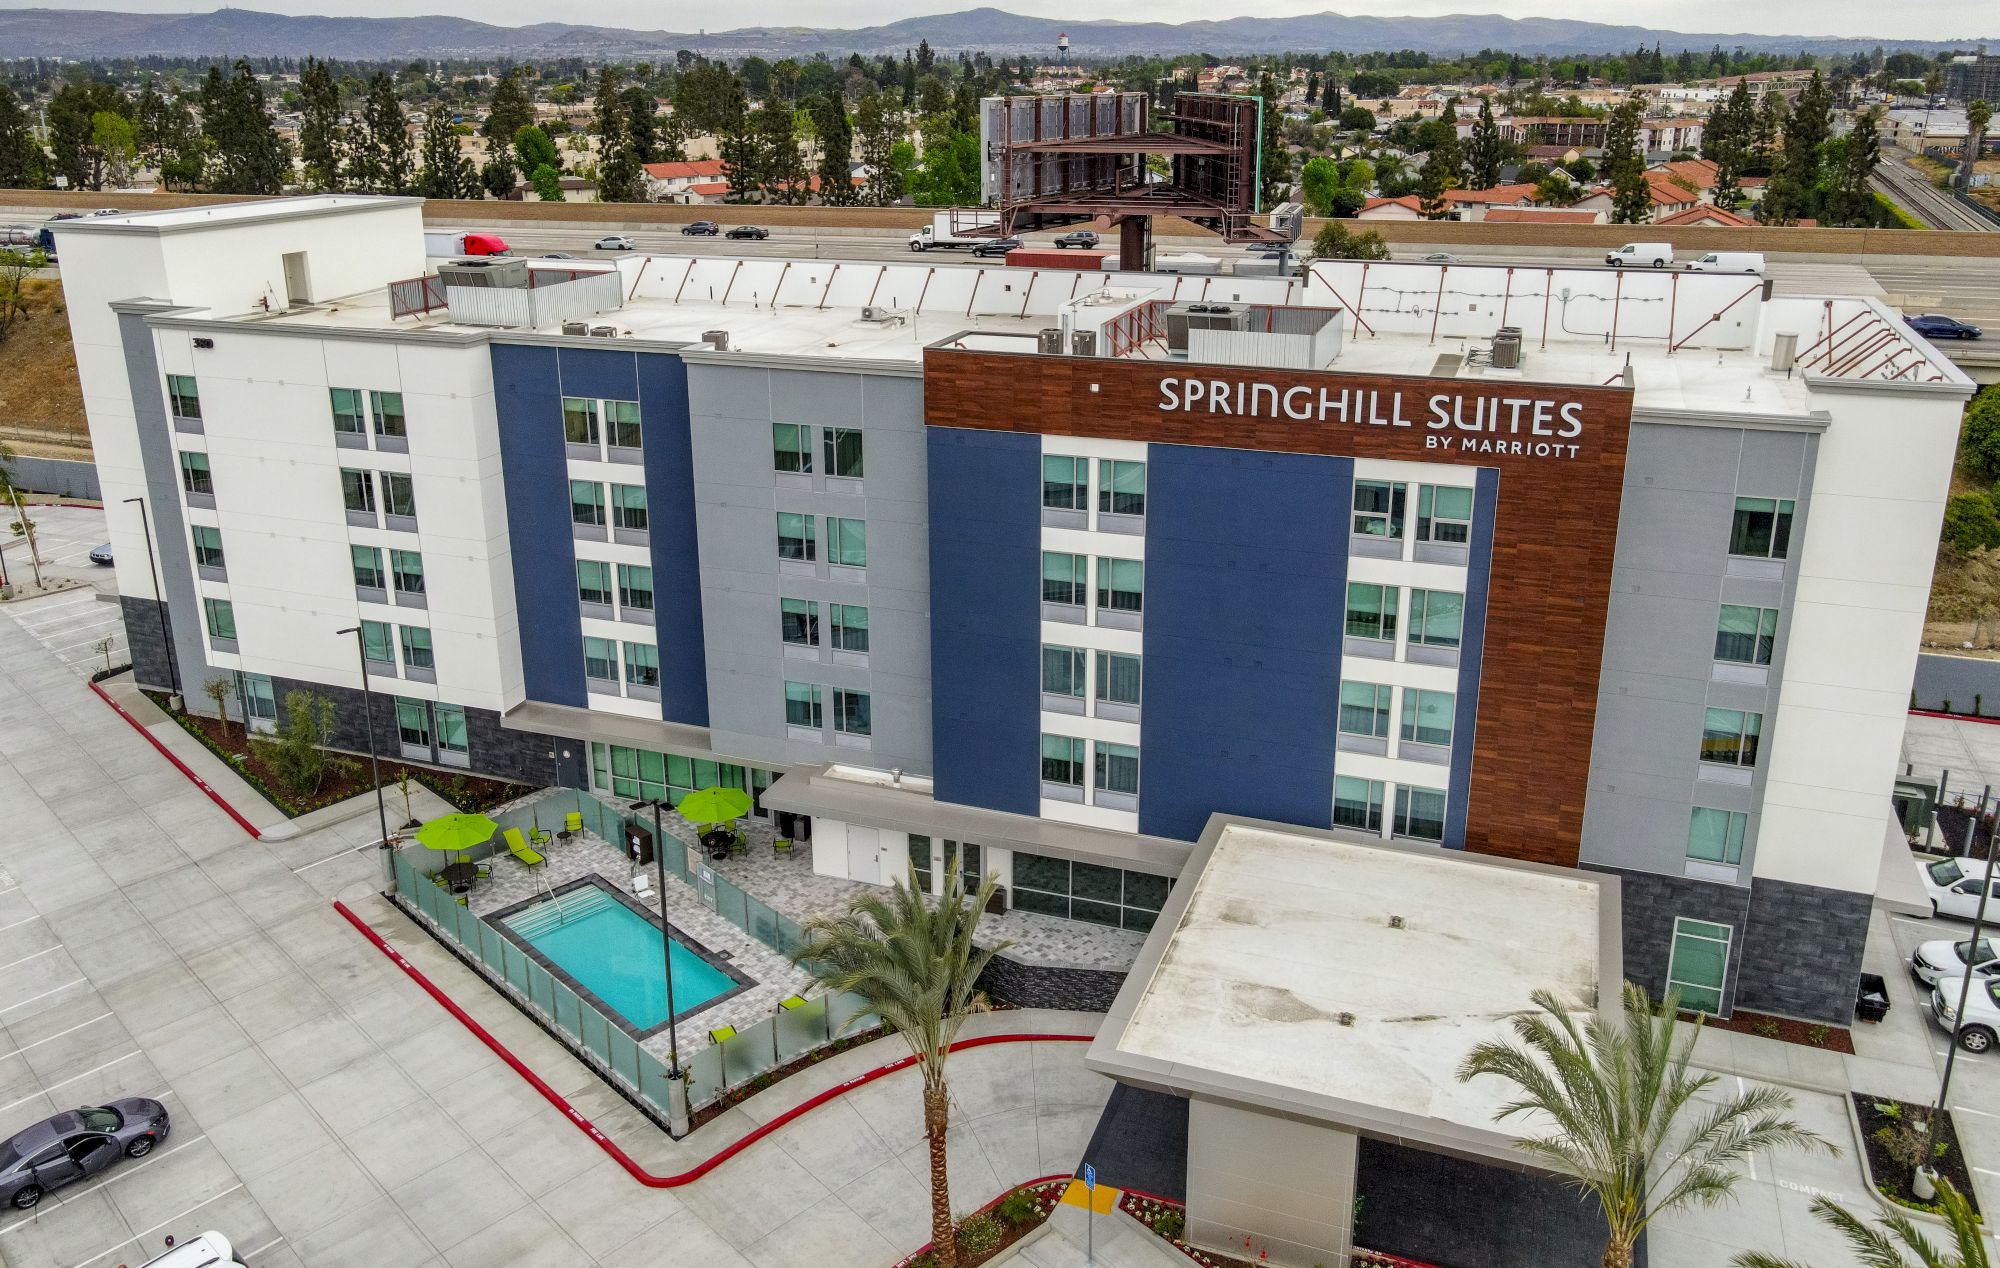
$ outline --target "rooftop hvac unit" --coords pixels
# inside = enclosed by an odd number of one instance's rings
[[[716,351],[727,351],[729,347],[730,336],[727,330],[716,329],[702,332],[701,340]]]
[[[908,314],[901,310],[888,307],[871,305],[862,307],[859,319],[864,322],[881,325],[904,324],[908,321]]]
[[[1061,355],[1063,348],[1063,331],[1059,328],[1043,328],[1038,331],[1038,353],[1050,355]]]
[[[529,286],[528,265],[526,259],[506,257],[484,257],[475,259],[454,260],[439,265],[437,271],[440,282],[448,287],[525,288]]]
[[[1188,332],[1195,329],[1214,330],[1249,331],[1251,311],[1247,305],[1220,303],[1186,302],[1169,306],[1164,313],[1169,354],[1188,354]]]
[[[1097,353],[1097,332],[1092,330],[1076,330],[1071,332],[1071,354],[1080,357],[1095,357]]]
[[[1795,368],[1797,357],[1797,349],[1800,336],[1794,332],[1778,332],[1774,338],[1772,361],[1770,369],[1788,374]]]
[[[584,336],[588,334],[589,328],[588,323],[580,321],[564,321],[561,327],[562,334],[566,336]]]
[[[616,338],[619,334],[618,327],[611,325],[594,325],[589,328],[589,336],[601,338]]]
[[[1492,368],[1510,370],[1520,368],[1522,353],[1522,332],[1518,326],[1502,326],[1496,333],[1493,339],[1490,364]]]

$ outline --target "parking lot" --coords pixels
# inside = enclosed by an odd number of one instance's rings
[[[44,580],[78,583],[71,588],[47,595],[16,598],[0,608],[70,669],[85,678],[107,666],[127,663],[129,656],[113,570],[90,562],[89,552],[106,542],[105,511],[96,508],[43,505],[29,507],[29,517],[35,528],[37,555]],[[28,561],[25,539],[15,537],[5,551],[6,566],[17,585],[26,586],[35,573]]]

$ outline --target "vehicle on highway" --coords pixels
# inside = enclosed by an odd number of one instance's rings
[[[113,564],[112,544],[108,542],[90,551],[88,555],[89,560],[94,564],[105,566]]]
[[[1418,257],[1418,262],[1438,264],[1455,264],[1460,262],[1459,257],[1453,254],[1445,252],[1433,252]]]
[[[1957,1007],[1965,979],[1961,976],[1940,979],[1933,987],[1929,1010],[1932,1020],[1948,1034],[1954,1035],[1960,1047],[1967,1052],[1982,1053],[1989,1051],[2000,1036],[2000,979],[1975,979],[1965,1001],[1965,1016],[1957,1017]]]
[[[1996,875],[1994,862],[1982,860],[1950,858],[1926,862],[1919,859],[1916,863],[1919,877],[1934,913],[1973,920],[1979,903],[1982,884],[1989,886],[1989,911],[2000,920],[2000,875]]]
[[[34,1207],[48,1191],[102,1172],[121,1157],[140,1158],[151,1152],[169,1133],[171,1125],[165,1106],[149,1098],[123,1098],[102,1106],[64,1111],[18,1132],[0,1146],[0,1199],[22,1211]]]
[[[717,236],[721,230],[718,223],[712,220],[696,220],[682,227],[680,231],[684,236]]]
[[[632,239],[624,234],[606,236],[597,240],[593,245],[593,249],[598,250],[627,251],[635,249]]]
[[[542,254],[539,258],[544,259],[567,260],[576,258],[570,253],[559,251],[553,251]]]
[[[424,234],[426,255],[436,257],[478,257],[508,254],[510,249],[507,243],[496,234],[479,232],[459,232],[444,230],[426,230]]]
[[[986,257],[1003,256],[1013,250],[1021,248],[1024,244],[1020,238],[1009,237],[984,241],[972,248],[971,254],[977,257]]]
[[[762,240],[769,239],[769,230],[761,226],[753,225],[738,225],[730,228],[724,236],[733,240],[743,240],[747,239]]]
[[[1742,273],[1761,275],[1766,271],[1766,257],[1760,252],[1709,252],[1684,264],[1686,271],[1707,272]]]
[[[237,1254],[230,1239],[218,1231],[211,1230],[203,1233],[192,1240],[174,1245],[162,1254],[144,1262],[138,1268],[207,1268],[211,1266],[227,1264],[247,1267],[246,1261]]]
[[[1928,338],[1979,339],[1983,336],[1983,329],[1943,314],[1919,314],[1906,316],[1905,321],[1913,329]]]
[[[1605,263],[1614,267],[1648,265],[1655,268],[1663,268],[1675,262],[1672,244],[1662,242],[1639,242],[1625,244],[1606,254]]]
[[[124,210],[116,208],[99,208],[86,213],[85,216],[93,218],[126,214]]]
[[[1943,976],[1963,976],[1967,970],[1969,957],[1972,976],[1983,978],[2000,976],[2000,953],[1990,939],[1981,939],[1975,952],[1970,938],[1956,941],[1945,939],[1925,942],[1918,947],[1911,957],[1911,974],[1926,985],[1934,985]]]
[[[1065,233],[1054,239],[1053,245],[1060,250],[1071,247],[1092,248],[1098,245],[1099,237],[1093,230],[1081,229]]]
[[[909,236],[908,245],[912,251],[920,252],[935,249],[972,248],[992,240],[988,232],[998,230],[998,213],[976,209],[958,209],[934,212],[932,222]]]

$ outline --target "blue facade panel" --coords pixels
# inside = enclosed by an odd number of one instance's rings
[[[1499,472],[1492,468],[1479,468],[1476,474],[1473,527],[1470,542],[1448,788],[1444,847],[1463,849],[1475,742],[1478,695],[1490,580]]]
[[[492,347],[492,364],[526,692],[529,699],[582,708],[587,704],[574,552],[572,543],[561,408],[561,369],[555,348],[495,343]]]
[[[649,538],[654,572],[656,629],[660,658],[662,716],[668,721],[700,726],[709,725],[706,660],[700,577],[690,413],[685,363],[676,355],[638,352],[636,398],[640,401],[649,517]],[[571,358],[582,355],[564,352],[564,382],[569,384]]]
[[[1173,839],[1196,840],[1211,813],[1222,812],[1322,828],[1331,824],[1348,521],[1351,513],[1353,462],[1346,458],[1153,444],[1148,453],[1139,831]]]
[[[927,440],[931,609],[934,793],[937,800],[1027,815],[1039,814],[1040,508],[1041,438],[1035,435],[931,427]]]

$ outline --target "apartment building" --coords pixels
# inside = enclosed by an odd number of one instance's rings
[[[410,759],[634,798],[735,783],[809,842],[815,870],[867,882],[997,872],[1010,907],[1145,930],[1213,814],[1616,873],[1629,976],[1720,1014],[1741,1007],[1836,1023],[1849,1016],[1872,896],[1904,847],[1889,804],[1930,567],[1968,380],[1871,298],[1769,296],[1755,278],[1581,269],[1320,261],[1305,279],[637,255],[606,262],[426,262],[417,201],[332,196],[69,221],[56,228],[138,675],[151,685],[229,677],[253,726],[305,687],[337,701],[343,745],[364,748],[363,674],[377,698],[373,742]]]

